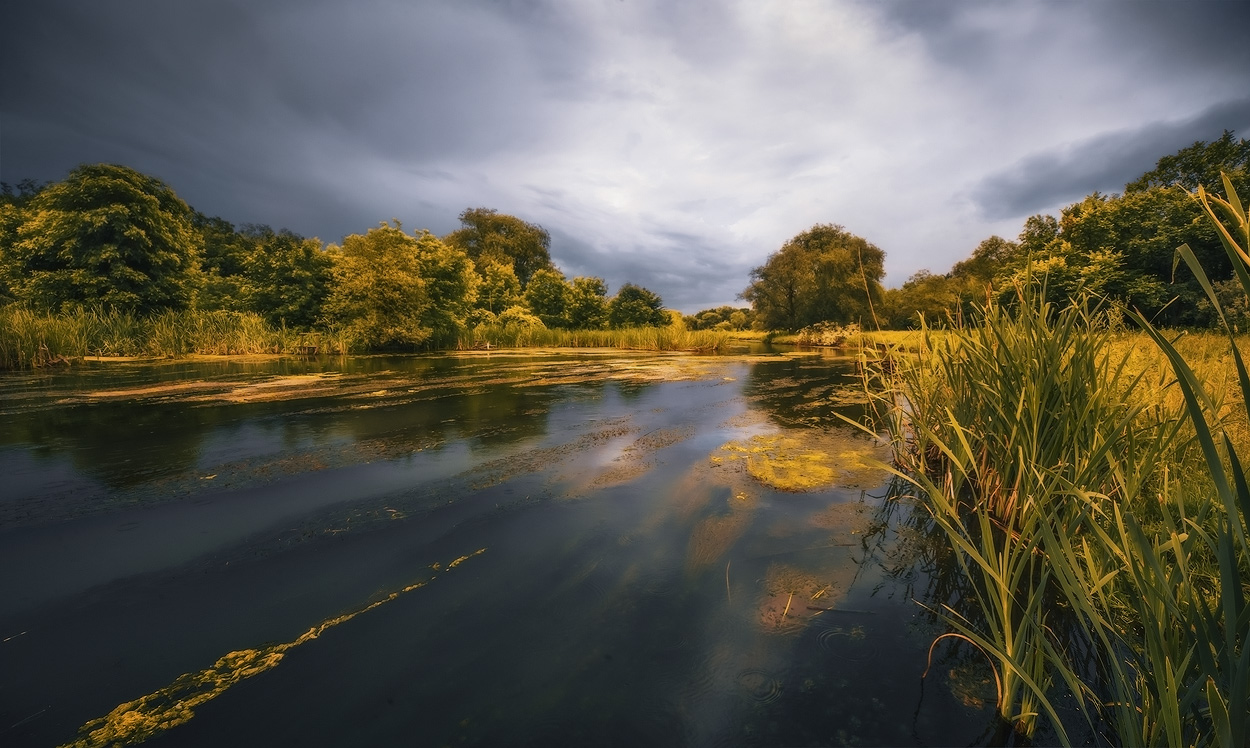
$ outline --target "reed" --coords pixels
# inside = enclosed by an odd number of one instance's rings
[[[690,331],[678,326],[625,328],[602,330],[569,330],[520,325],[482,325],[462,333],[459,339],[459,347],[463,349],[488,347],[513,348],[538,347],[599,348],[656,351],[716,352],[729,340],[728,334],[720,331]]]
[[[1074,696],[1089,731],[1128,745],[1245,745],[1250,733],[1250,553],[1250,492],[1237,451],[1245,442],[1250,384],[1237,338],[1226,324],[1222,347],[1213,338],[1167,335],[1135,316],[1153,346],[1145,350],[1085,303],[1056,309],[1024,291],[1012,312],[991,306],[977,324],[935,340],[924,331],[916,355],[865,348],[864,362],[878,426],[893,442],[897,474],[910,484],[950,548],[967,594],[936,603],[952,630],[990,657],[1000,684],[998,711],[1002,724],[1028,738],[1043,718],[1060,742],[1072,742],[1056,704]],[[1250,295],[1250,220],[1229,184],[1229,200],[1198,196],[1221,231],[1243,287]],[[1179,251],[1219,310],[1219,304],[1192,252],[1183,246]],[[1221,348],[1232,355],[1232,370],[1213,353]],[[1234,383],[1227,398],[1217,394]]]

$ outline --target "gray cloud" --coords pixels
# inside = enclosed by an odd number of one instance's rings
[[[684,311],[734,302],[750,271],[788,238],[819,222],[841,223],[885,249],[891,279],[961,259],[986,235],[1014,235],[1023,216],[1096,189],[1117,189],[1167,153],[1245,122],[1244,78],[1250,47],[1240,41],[1250,5],[1239,3],[1045,2],[797,0],[782,5],[748,0],[431,0],[424,2],[305,0],[128,0],[124,4],[45,0],[0,4],[0,180],[59,179],[80,162],[116,161],[160,177],[197,209],[238,223],[261,222],[334,241],[392,218],[446,234],[466,206],[492,207],[543,225],[553,234],[553,253],[569,275],[599,275],[615,289],[627,280],[645,285]]]
[[[1218,104],[1192,118],[1177,122],[1156,122],[1137,129],[1101,134],[1056,150],[1030,155],[1004,170],[989,175],[972,190],[972,197],[986,215],[992,218],[1026,215],[1061,204],[1074,202],[1095,191],[1120,192],[1126,184],[1154,167],[1159,158],[1197,141],[1217,139],[1225,129],[1250,131],[1250,97]]]

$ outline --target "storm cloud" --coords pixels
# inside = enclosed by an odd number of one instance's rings
[[[1245,80],[1250,47],[1238,39],[1250,17],[1245,3],[816,1],[452,0],[423,2],[296,0],[91,3],[6,3],[0,13],[0,180],[55,180],[80,163],[119,162],[163,179],[198,210],[239,223],[264,222],[332,242],[390,219],[446,234],[466,207],[491,207],[543,225],[553,236],[552,254],[566,273],[602,275],[614,289],[627,281],[644,284],[684,311],[733,302],[755,267],[790,237],[816,223],[838,223],[885,249],[892,284],[924,266],[942,272],[990,234],[1014,235],[1030,212],[1053,211],[1093,190],[1115,190],[1184,144],[1249,127]]]

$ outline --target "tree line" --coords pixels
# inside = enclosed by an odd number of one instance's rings
[[[1159,326],[1207,327],[1217,323],[1213,310],[1197,280],[1185,272],[1173,272],[1175,247],[1188,243],[1206,270],[1225,313],[1244,329],[1250,322],[1250,305],[1233,276],[1234,271],[1216,233],[1193,194],[1200,185],[1210,192],[1223,193],[1220,172],[1228,173],[1236,189],[1245,194],[1250,184],[1250,142],[1227,131],[1213,142],[1200,141],[1158,161],[1155,168],[1127,184],[1123,193],[1107,195],[1096,192],[1062,209],[1060,216],[1036,215],[1029,217],[1016,241],[990,236],[944,275],[921,269],[897,289],[883,289],[884,251],[837,225],[820,224],[796,236],[751,272],[751,283],[739,296],[752,304],[757,329],[792,331],[823,322],[903,329],[918,326],[922,317],[930,326],[958,322],[993,300],[1011,305],[1021,284],[1036,285],[1050,301],[1062,301],[1085,292],[1108,300],[1112,308],[1137,309]]]
[[[62,181],[43,185],[27,180],[15,185],[0,184],[0,302],[54,313],[82,306],[142,316],[173,310],[252,312],[276,326],[305,330],[324,326],[339,327],[368,348],[434,347],[453,344],[461,330],[486,324],[579,329],[669,325],[671,317],[657,293],[627,282],[610,298],[605,280],[597,277],[566,278],[550,257],[550,235],[541,227],[488,208],[469,208],[460,214],[460,228],[441,238],[425,230],[406,232],[398,221],[384,223],[332,245],[264,225],[241,225],[195,211],[159,180],[118,164],[81,165]]]

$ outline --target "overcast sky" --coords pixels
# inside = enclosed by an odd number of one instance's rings
[[[750,272],[789,238],[817,223],[837,223],[886,250],[887,285],[898,285],[921,267],[943,273],[992,233],[1014,238],[1027,215],[1057,210],[1095,190],[1117,191],[1169,152],[1229,129],[1250,138],[1250,2],[853,0],[262,0],[3,0],[0,4],[0,181],[58,180],[79,163],[118,162],[162,179],[196,209],[237,223],[259,222],[333,242],[392,218],[445,235],[466,207],[490,207],[542,225],[552,233],[552,256],[567,275],[602,275],[613,291],[629,280],[661,293],[667,305],[687,312],[735,301]]]

